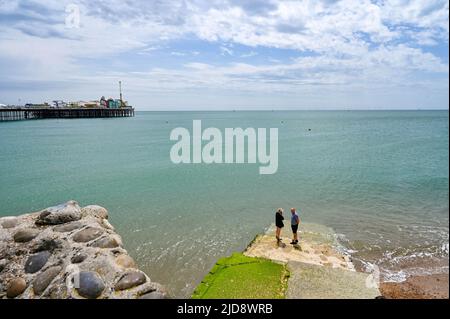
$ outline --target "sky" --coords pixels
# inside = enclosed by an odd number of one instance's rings
[[[178,1],[164,0],[92,0],[68,1],[0,0],[0,104],[21,104],[57,100],[73,101],[98,99],[102,96],[118,98],[118,80],[123,82],[124,98],[138,110],[192,110],[371,109],[449,109],[449,1],[435,0],[353,0],[305,0],[299,1],[277,0],[182,0]]]

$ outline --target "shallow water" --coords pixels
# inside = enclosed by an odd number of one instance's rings
[[[254,236],[272,223],[275,208],[298,207],[302,220],[328,226],[334,229],[340,241],[362,267],[372,263],[379,264],[386,280],[401,280],[410,273],[419,273],[448,271],[449,162],[448,155],[448,111],[282,111],[276,112],[138,112],[135,118],[56,120],[41,120],[0,123],[0,216],[13,215],[40,209],[71,199],[79,201],[80,205],[95,203],[109,208],[111,221],[122,235],[127,249],[153,280],[164,283],[175,296],[187,296],[219,257],[244,248]],[[175,165],[170,161],[169,152],[173,143],[169,139],[170,130],[179,126],[191,128],[193,119],[201,119],[203,127],[279,127],[279,169],[275,175],[258,175],[258,164],[222,165]]]

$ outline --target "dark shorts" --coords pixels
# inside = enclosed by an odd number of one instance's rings
[[[284,226],[284,224],[282,223],[278,224],[277,223],[276,227],[281,228],[285,227]]]
[[[298,224],[296,225],[291,225],[292,231],[295,235],[296,234],[298,229]]]

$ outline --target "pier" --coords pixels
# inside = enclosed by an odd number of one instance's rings
[[[122,117],[134,117],[134,108],[130,107],[122,107],[113,109],[105,108],[6,108],[0,109],[0,121],[11,121],[22,120],[37,119],[78,118],[99,118]]]

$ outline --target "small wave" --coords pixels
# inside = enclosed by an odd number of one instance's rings
[[[396,272],[387,270],[384,270],[382,274],[382,278],[383,282],[396,282],[394,283],[402,282],[406,281],[410,276],[406,271],[402,270]]]
[[[382,278],[383,282],[402,282],[413,276],[426,276],[440,274],[448,274],[449,270],[448,266],[441,266],[443,267],[421,268],[412,268],[395,271],[385,269],[382,273]]]
[[[335,240],[336,244],[334,248],[339,252],[344,254],[345,255],[350,256],[358,252],[358,250],[349,247],[350,242],[345,235],[340,233],[337,233],[333,236],[335,236]]]
[[[349,255],[356,267],[361,271],[369,273],[373,271],[374,266],[379,267],[381,281],[386,282],[401,282],[406,280],[411,276],[419,276],[448,273],[448,258],[449,252],[448,233],[446,239],[443,233],[439,232],[444,241],[431,243],[427,241],[422,241],[422,246],[416,243],[408,247],[402,246],[394,246],[393,242],[384,241],[384,246],[379,242],[365,243],[363,244],[349,240],[344,234],[335,234],[336,241],[338,244],[336,248],[342,253]]]
[[[442,253],[448,256],[449,254],[449,243],[447,242],[448,243],[443,243],[441,247],[441,249]]]

